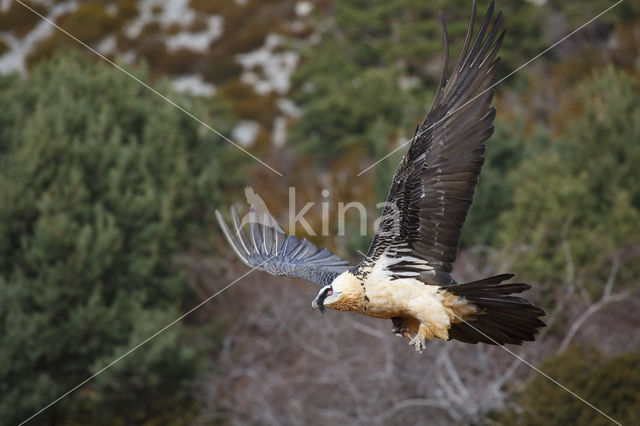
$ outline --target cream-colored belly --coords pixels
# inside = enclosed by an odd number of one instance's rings
[[[452,323],[472,318],[477,309],[464,299],[449,293],[441,287],[426,284],[413,278],[391,279],[391,274],[381,266],[372,269],[363,282],[349,272],[345,272],[335,279],[332,285],[337,292],[342,295],[342,299],[327,306],[337,310],[357,312],[368,316],[385,319],[398,317],[406,319],[409,330],[412,334],[419,333],[428,338],[438,337],[446,340]]]
[[[450,317],[443,303],[443,296],[438,286],[427,285],[413,278],[390,280],[386,277],[377,278],[372,274],[364,285],[369,302],[365,314],[380,318],[403,317],[412,317],[424,322],[443,327],[448,329],[450,324]]]
[[[390,280],[386,274],[370,274],[364,285],[369,302],[366,310],[363,314],[379,318],[401,317],[406,319],[410,331],[413,335],[419,331],[427,338],[431,339],[436,337],[445,340],[449,338],[449,331],[452,323],[468,319],[477,309],[464,299],[448,293],[439,286],[427,285],[422,282],[412,278]]]

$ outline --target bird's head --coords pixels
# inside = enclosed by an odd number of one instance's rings
[[[361,284],[356,277],[348,271],[346,271],[336,277],[330,284],[323,287],[319,292],[317,296],[312,303],[313,309],[320,309],[323,313],[327,307],[340,311],[352,311],[360,308],[363,300],[364,295]]]
[[[325,311],[325,306],[331,307],[331,305],[339,301],[340,297],[340,292],[335,292],[332,285],[325,285],[319,292],[315,299],[313,300],[312,305],[313,309],[319,309],[323,314]]]

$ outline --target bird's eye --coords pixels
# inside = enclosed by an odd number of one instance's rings
[[[333,290],[327,290],[326,295],[331,295],[333,294]]]

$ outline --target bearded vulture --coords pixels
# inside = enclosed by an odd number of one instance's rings
[[[235,252],[246,265],[276,275],[305,279],[322,287],[311,306],[324,312],[325,308],[354,312],[377,318],[392,319],[394,333],[408,338],[418,352],[422,352],[428,339],[456,340],[469,343],[504,344],[520,344],[524,341],[533,341],[538,328],[546,326],[539,318],[545,312],[523,298],[511,295],[531,288],[526,283],[506,283],[514,274],[503,274],[459,285],[450,275],[456,257],[461,230],[469,209],[484,159],[485,141],[492,135],[495,110],[491,105],[499,51],[505,32],[500,30],[502,16],[500,11],[491,25],[494,5],[492,1],[477,35],[472,37],[476,13],[474,0],[469,26],[460,56],[451,73],[447,73],[449,44],[446,26],[441,17],[444,35],[444,69],[433,104],[424,121],[418,125],[415,135],[393,178],[387,201],[368,252],[362,261],[353,267],[326,249],[319,249],[307,240],[287,235],[267,213],[258,213],[252,205],[246,221],[242,223],[236,210],[231,208],[232,230],[217,210],[216,215],[226,238]]]

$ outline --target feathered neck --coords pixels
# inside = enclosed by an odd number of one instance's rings
[[[340,293],[340,297],[336,302],[326,306],[332,309],[339,311],[363,311],[365,303],[364,297],[365,297],[364,289],[359,279],[350,272],[346,271],[336,277],[332,283],[332,287],[334,291]]]

